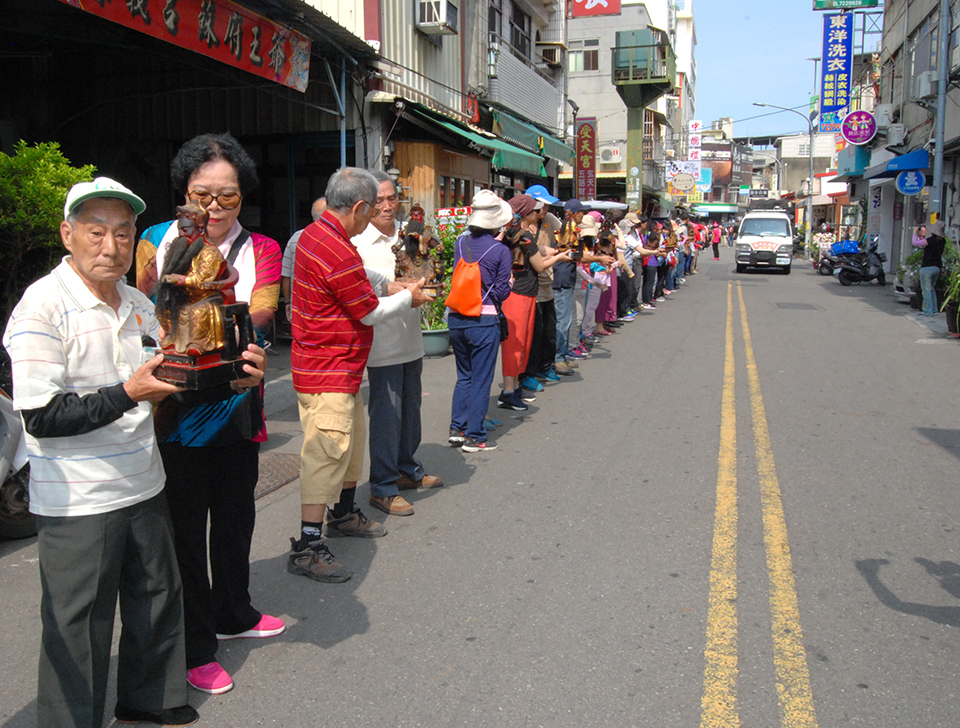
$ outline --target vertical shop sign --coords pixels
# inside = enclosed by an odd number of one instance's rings
[[[824,16],[823,29],[822,68],[820,110],[821,115],[838,112],[849,105],[852,86],[853,47],[853,26],[854,16],[851,12],[843,14],[829,14]]]
[[[577,120],[576,139],[576,168],[577,172],[576,187],[577,198],[581,200],[596,199],[596,151],[597,127],[596,118],[581,118]]]
[[[60,0],[66,4],[132,29],[302,92],[306,91],[309,74],[311,42],[300,33],[269,20],[229,0],[129,0],[122,2]]]
[[[880,234],[882,195],[882,185],[876,185],[870,188],[868,199],[868,227],[867,232],[871,234]]]

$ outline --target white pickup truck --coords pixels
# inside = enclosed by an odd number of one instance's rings
[[[744,272],[748,267],[779,268],[786,274],[790,274],[793,254],[793,234],[790,216],[785,212],[777,210],[760,210],[752,212],[748,212],[741,221],[736,242],[736,269],[738,273]]]

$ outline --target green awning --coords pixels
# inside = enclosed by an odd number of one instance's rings
[[[514,117],[500,110],[493,109],[494,131],[505,139],[529,150],[554,159],[569,165],[574,155],[574,150],[559,140],[528,123]]]
[[[415,111],[422,117],[440,126],[470,142],[470,146],[492,153],[491,165],[496,171],[506,170],[513,171],[540,177],[547,177],[541,156],[527,151],[501,139],[483,136],[454,122],[439,118],[431,114],[424,113],[417,109]]]

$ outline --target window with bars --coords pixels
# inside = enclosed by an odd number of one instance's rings
[[[654,134],[655,128],[653,112],[649,110],[645,110],[644,114],[643,129],[643,161],[653,160],[654,156]]]
[[[531,58],[532,37],[532,21],[530,16],[526,13],[515,3],[511,3],[510,34],[510,42],[512,47],[523,56],[527,58]]]

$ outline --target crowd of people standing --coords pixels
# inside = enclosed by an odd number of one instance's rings
[[[28,290],[4,332],[33,470],[30,505],[38,516],[43,629],[38,694],[40,726],[100,726],[105,710],[107,668],[118,595],[123,629],[115,715],[120,721],[189,726],[198,716],[186,700],[186,686],[214,695],[233,689],[233,680],[215,658],[220,641],[272,637],[286,630],[283,620],[253,608],[249,587],[259,449],[267,437],[263,407],[264,345],[283,287],[292,328],[291,371],[304,437],[301,453],[299,528],[286,557],[287,572],[321,582],[346,582],[353,574],[328,549],[327,538],[383,538],[388,529],[367,516],[355,499],[366,446],[370,446],[370,507],[393,517],[415,514],[402,491],[443,487],[442,476],[429,473],[420,460],[423,347],[418,308],[438,295],[424,280],[398,279],[396,260],[402,243],[397,185],[384,173],[344,167],[331,177],[324,196],[313,205],[313,223],[293,235],[285,262],[275,239],[245,230],[238,220],[244,198],[259,184],[254,163],[234,137],[222,134],[200,136],[185,143],[172,162],[172,186],[188,208],[204,210],[202,230],[176,220],[151,227],[137,240],[134,227],[146,204],[133,191],[107,178],[77,185],[68,193],[60,235],[68,253],[59,267]],[[501,360],[501,391],[493,402],[498,409],[523,412],[545,387],[572,375],[602,342],[642,314],[651,315],[696,272],[700,250],[723,239],[682,215],[654,220],[633,212],[587,210],[576,198],[562,202],[539,184],[505,201],[487,189],[475,194],[467,228],[455,243],[453,264],[475,266],[479,291],[475,309],[447,311],[456,372],[447,442],[469,454],[497,449],[489,434],[503,423],[489,416],[497,358]],[[242,352],[243,378],[202,392],[188,391],[155,377],[157,341],[169,340],[154,311],[160,283],[184,285],[200,275],[199,260],[216,262],[237,301],[245,303],[259,339]],[[136,287],[124,282],[135,257]],[[364,403],[359,387],[366,376],[370,402]]]

